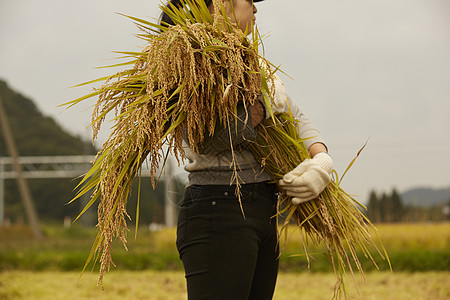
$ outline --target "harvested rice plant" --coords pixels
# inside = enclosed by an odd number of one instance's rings
[[[207,136],[213,135],[217,124],[226,125],[236,121],[236,109],[238,101],[243,101],[246,107],[260,99],[267,105],[271,117],[258,126],[258,137],[251,147],[252,152],[275,182],[301,162],[310,158],[306,149],[296,130],[297,122],[290,113],[274,115],[270,108],[275,92],[274,77],[279,70],[264,58],[259,51],[261,41],[256,29],[252,30],[252,38],[231,23],[221,1],[213,1],[216,13],[212,15],[202,0],[183,0],[181,8],[160,6],[174,22],[173,26],[161,25],[134,17],[130,17],[142,31],[138,36],[148,42],[141,52],[120,52],[129,60],[124,64],[128,69],[87,84],[102,82],[101,86],[88,95],[67,103],[68,107],[96,97],[92,118],[93,138],[95,139],[107,116],[113,115],[114,125],[107,141],[97,155],[92,167],[80,183],[78,195],[73,200],[93,191],[86,209],[98,201],[98,232],[85,267],[91,262],[100,262],[100,275],[98,281],[101,285],[105,273],[114,264],[112,254],[113,240],[118,239],[126,250],[129,219],[127,203],[134,178],[139,176],[143,164],[149,164],[153,186],[157,185],[159,177],[158,170],[163,169],[168,155],[174,155],[181,164],[184,158],[183,139],[190,145],[191,150],[198,152],[197,145],[201,144]],[[327,256],[337,278],[334,295],[339,298],[345,294],[345,278],[347,274],[354,276],[354,272],[363,273],[358,254],[362,253],[376,265],[372,255],[374,248],[376,254],[389,262],[386,251],[371,230],[372,226],[362,212],[365,208],[339,187],[339,179],[336,173],[334,179],[317,199],[297,206],[292,205],[289,196],[280,195],[278,205],[278,218],[285,220],[280,226],[280,236],[287,235],[289,223],[294,223],[302,236],[302,247],[309,262],[308,245],[324,244]],[[238,174],[239,166],[233,159],[232,166],[235,175],[230,183],[235,185],[238,195],[241,182]],[[137,229],[139,216],[137,211],[135,224]]]

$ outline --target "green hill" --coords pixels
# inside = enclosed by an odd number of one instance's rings
[[[32,101],[8,87],[5,82],[0,80],[0,93],[2,100],[16,144],[20,156],[54,156],[96,154],[90,141],[84,141],[79,137],[68,133],[57,124],[53,118],[43,115]],[[76,217],[81,209],[81,201],[66,205],[74,195],[73,189],[75,188],[77,181],[70,178],[61,178],[57,179],[27,179],[40,220],[62,223],[65,216]],[[140,217],[140,224],[150,224],[151,222],[162,223],[164,213],[164,183],[161,181],[157,189],[153,191],[149,178],[143,178],[141,186]],[[5,218],[14,223],[25,222],[25,214],[15,180],[5,180]],[[128,202],[128,213],[134,220],[137,200],[137,188],[133,188],[131,197]],[[9,156],[1,130],[0,131],[0,156]],[[178,182],[178,197],[182,196],[183,185]]]
[[[90,142],[83,141],[80,137],[75,136],[65,131],[57,124],[53,118],[43,115],[36,106],[33,101],[16,92],[9,88],[5,82],[0,80],[0,94],[2,97],[4,108],[9,119],[8,119],[20,156],[27,156],[62,155],[71,155],[94,154],[95,152]],[[0,156],[8,156],[3,136],[0,131]]]

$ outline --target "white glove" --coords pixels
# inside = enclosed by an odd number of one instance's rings
[[[280,187],[288,196],[292,197],[292,203],[295,205],[314,199],[322,192],[331,180],[330,174],[333,168],[333,162],[331,157],[325,152],[322,152],[315,155],[313,159],[306,159],[293,170],[286,174],[284,176],[279,182]]]

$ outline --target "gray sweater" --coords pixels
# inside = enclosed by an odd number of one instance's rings
[[[239,182],[244,184],[268,181],[273,180],[263,169],[261,165],[256,161],[251,152],[246,149],[251,141],[256,139],[257,133],[255,129],[251,126],[252,122],[251,116],[241,103],[237,108],[237,123],[233,119],[228,126],[220,125],[216,126],[213,136],[208,136],[201,145],[198,145],[199,153],[192,151],[187,142],[183,141],[183,148],[186,156],[190,162],[185,166],[185,170],[190,173],[188,177],[189,181],[188,185],[227,185],[236,184],[236,180],[233,177],[234,165],[238,168]],[[300,136],[304,141],[306,147],[308,148],[313,144],[319,142],[324,143],[319,131],[314,127],[306,116],[295,106],[294,115],[299,122],[298,127]],[[233,149],[236,159],[235,163],[232,162],[232,156],[231,145],[233,145]]]

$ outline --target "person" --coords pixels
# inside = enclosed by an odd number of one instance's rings
[[[230,122],[228,126],[217,125],[212,136],[207,136],[198,148],[198,153],[193,151],[188,143],[184,141],[183,148],[189,161],[185,168],[188,173],[188,183],[180,208],[178,219],[176,245],[185,270],[188,299],[256,299],[261,300],[273,298],[277,278],[279,253],[277,241],[276,206],[278,195],[277,185],[246,148],[257,136],[256,128],[260,122],[269,117],[263,101],[257,101],[246,108],[242,101],[237,104],[236,122]],[[293,101],[289,100],[281,80],[276,76],[275,83],[275,98],[271,107],[274,113],[291,111],[298,121],[298,129],[301,138],[307,138],[304,143],[308,148],[312,158],[303,162],[293,170],[285,175],[278,183],[279,188],[292,198],[293,203],[297,204],[316,198],[329,182],[332,168],[332,159],[327,153],[327,149],[319,132]],[[263,0],[223,0],[224,6],[231,22],[235,24],[244,32],[250,33],[257,9],[253,2],[259,2]],[[231,166],[233,151],[239,170],[240,195],[236,195],[236,183],[233,179],[234,170]],[[163,12],[160,19],[160,24],[173,25],[169,17]],[[212,0],[202,0],[210,8],[213,14]],[[173,5],[179,5],[179,0],[170,0]]]

